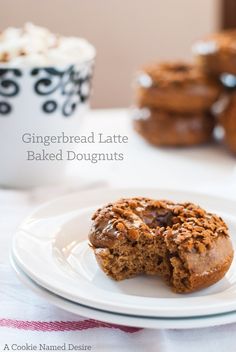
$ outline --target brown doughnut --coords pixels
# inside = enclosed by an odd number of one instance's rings
[[[136,131],[151,144],[158,146],[189,146],[201,144],[211,141],[215,120],[213,116],[209,112],[187,115],[170,113],[156,110],[144,109],[133,110],[133,124]]]
[[[200,70],[194,65],[181,62],[177,62],[175,63],[166,63],[154,64],[143,68],[143,69],[138,75],[137,81],[138,83],[136,91],[136,101],[137,105],[143,107],[147,106],[153,108],[178,113],[197,113],[211,109],[212,104],[218,99],[221,89],[219,83],[209,78]]]
[[[220,123],[224,130],[224,141],[227,147],[234,153],[236,153],[236,92],[233,92],[229,97],[229,102],[225,110],[221,113],[220,118]]]
[[[217,76],[221,75],[223,73],[229,73],[236,76],[236,30],[226,30],[221,32],[212,34],[204,39],[198,41],[194,44],[193,48],[193,52],[195,55],[197,64],[207,73]]]
[[[192,292],[211,285],[220,280],[225,274],[229,268],[233,257],[233,249],[229,236],[227,226],[221,218],[213,214],[207,212],[201,208],[191,203],[175,203],[164,200],[160,201],[144,198],[130,198],[111,203],[96,211],[92,218],[93,222],[89,236],[90,242],[95,254],[97,261],[102,269],[107,275],[116,280],[123,280],[140,274],[159,275],[167,282],[174,291],[179,293]]]

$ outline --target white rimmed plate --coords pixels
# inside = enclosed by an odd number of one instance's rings
[[[107,323],[123,325],[140,328],[170,329],[185,329],[202,328],[223,325],[236,322],[236,312],[214,315],[198,317],[180,318],[154,318],[134,316],[113,313],[91,308],[72,302],[57,295],[45,289],[36,283],[19,268],[12,256],[11,261],[12,266],[20,280],[29,288],[41,297],[48,301],[50,303],[68,312],[89,318],[99,320]]]
[[[116,282],[108,278],[98,267],[92,251],[88,246],[87,237],[90,225],[90,216],[98,206],[122,197],[139,196],[145,196],[160,199],[164,198],[179,201],[189,201],[197,203],[209,210],[223,216],[229,226],[233,241],[236,242],[236,219],[234,213],[236,202],[229,200],[206,195],[187,192],[150,189],[103,189],[101,190],[84,192],[60,198],[41,207],[26,219],[19,228],[14,238],[12,248],[14,257],[19,267],[39,285],[64,298],[86,306],[111,312],[149,317],[189,317],[223,313],[236,310],[236,269],[234,261],[226,276],[219,282],[211,287],[192,294],[185,295],[175,294],[158,278],[142,276],[120,282]]]

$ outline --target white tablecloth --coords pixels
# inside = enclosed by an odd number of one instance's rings
[[[80,324],[84,319],[65,312],[47,303],[26,288],[20,283],[11,269],[9,263],[8,254],[12,236],[17,226],[27,213],[44,201],[69,190],[65,188],[46,190],[41,189],[26,191],[0,190],[0,279],[1,283],[0,294],[1,307],[0,312],[0,350],[3,350],[5,344],[17,343],[19,345],[26,343],[33,344],[45,343],[50,345],[66,343],[92,345],[92,351],[134,351],[177,352],[194,351],[208,352],[235,351],[236,333],[236,324],[213,328],[189,330],[153,330],[149,329],[133,330],[108,327],[98,323],[89,321],[84,325]],[[189,150],[157,149],[149,146],[133,133],[125,110],[92,111],[87,117],[80,133],[88,133],[92,130],[109,134],[124,134],[130,136],[128,145],[112,147],[115,151],[122,151],[125,155],[125,162],[93,164],[85,163],[72,165],[72,173],[79,172],[78,184],[73,185],[74,189],[81,188],[106,182],[111,187],[119,186],[134,187],[153,187],[187,189],[215,194],[236,199],[236,184],[235,159],[219,146],[212,146],[188,149]],[[93,146],[87,147],[98,151],[107,150],[107,146]],[[65,322],[70,322],[68,329],[63,328]],[[55,325],[48,325],[44,323],[51,323]]]

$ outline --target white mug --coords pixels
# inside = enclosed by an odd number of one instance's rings
[[[61,67],[31,67],[13,68],[0,65],[0,186],[23,188],[57,184],[62,182],[66,174],[66,160],[42,160],[28,160],[29,152],[42,153],[42,149],[49,153],[57,153],[59,148],[58,143],[45,147],[41,144],[32,143],[32,136],[59,136],[63,131],[65,135],[75,135],[80,125],[82,113],[87,109],[91,88],[91,83],[94,63],[94,59],[78,64],[74,64]]]

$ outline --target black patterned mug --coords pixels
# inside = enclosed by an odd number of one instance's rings
[[[1,167],[0,178],[0,186],[26,188],[61,183],[65,175],[66,160],[33,160],[32,154],[37,155],[43,152],[55,154],[64,146],[54,142],[47,146],[35,142],[30,136],[57,136],[61,134],[68,135],[75,134],[79,127],[82,114],[88,109],[91,90],[91,84],[95,59],[83,62],[64,66],[44,67],[29,67],[13,68],[9,66],[0,65],[0,163]],[[32,151],[31,160],[29,160],[29,151]],[[24,140],[24,136],[28,136],[28,139]]]

